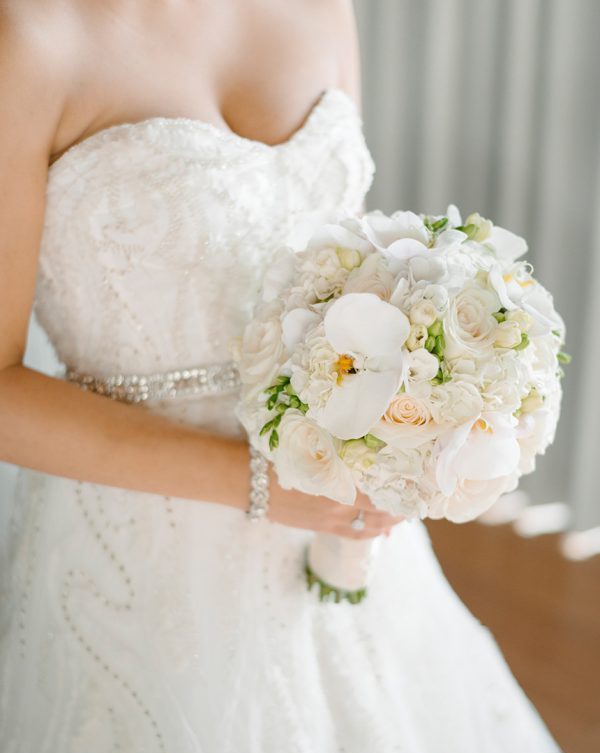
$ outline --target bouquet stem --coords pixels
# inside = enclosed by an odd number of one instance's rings
[[[305,563],[305,574],[309,591],[316,584],[320,601],[339,601],[346,600],[354,604],[361,602],[367,596],[367,586],[371,577],[381,537],[362,539],[355,539],[324,533],[316,533],[307,549]]]

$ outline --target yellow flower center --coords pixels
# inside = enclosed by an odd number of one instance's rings
[[[534,284],[534,281],[530,279],[522,281],[514,277],[510,274],[504,274],[503,279],[507,284],[513,280],[523,288],[527,287]]]
[[[353,358],[346,354],[341,354],[335,364],[335,370],[338,375],[337,379],[337,383],[339,386],[342,382],[345,374],[346,374],[353,370],[354,362]]]
[[[494,432],[490,424],[484,419],[480,417],[475,423],[473,428],[490,433],[490,434]]]

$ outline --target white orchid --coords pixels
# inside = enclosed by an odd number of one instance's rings
[[[365,435],[384,413],[392,397],[399,387],[403,371],[403,346],[409,334],[410,326],[408,319],[400,310],[370,293],[350,293],[336,300],[327,311],[324,318],[325,336],[339,356],[335,366],[338,379],[325,406],[317,416],[317,421],[339,439],[352,439]]]
[[[496,292],[503,307],[509,311],[522,310],[532,318],[530,333],[532,337],[548,334],[553,331],[558,331],[563,338],[565,331],[564,321],[554,308],[552,295],[541,285],[532,276],[526,264],[518,263],[504,270],[499,264],[493,265],[489,272],[489,284]]]
[[[437,460],[436,477],[440,490],[447,496],[451,496],[455,491],[459,482],[470,481],[487,481],[512,474],[517,470],[520,457],[520,449],[515,430],[517,420],[500,412],[483,413],[453,429],[440,439],[440,452]]]

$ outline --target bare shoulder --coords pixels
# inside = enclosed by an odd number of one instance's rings
[[[0,0],[0,110],[2,114],[2,127],[0,131],[0,150],[16,146],[15,139],[22,145],[35,151],[49,148],[65,102],[73,69],[73,43],[72,26],[75,21],[73,14],[69,12],[69,4],[55,0]]]
[[[361,65],[358,32],[353,0],[308,0],[313,7],[319,6],[320,12],[327,16],[328,43],[335,44],[338,51],[340,87],[353,97],[359,110],[362,111],[361,90]]]

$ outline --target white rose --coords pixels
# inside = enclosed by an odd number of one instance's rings
[[[466,352],[479,357],[485,356],[493,346],[497,325],[496,319],[491,314],[500,308],[499,300],[494,292],[470,285],[456,295],[450,304],[448,313],[444,320],[444,329],[446,336],[446,353],[448,358],[459,356]]]
[[[428,329],[422,324],[411,324],[409,335],[406,341],[406,346],[410,352],[411,351],[421,348],[423,348],[428,337]]]
[[[245,398],[256,394],[268,386],[277,373],[285,356],[280,319],[282,307],[278,300],[259,307],[256,318],[248,324],[237,347],[237,358],[241,381],[245,388]]]
[[[421,300],[410,309],[409,318],[412,324],[420,324],[429,327],[435,322],[438,316],[438,311],[432,302],[427,300]]]
[[[461,423],[476,416],[483,410],[483,399],[478,389],[472,383],[454,380],[443,384],[435,386],[431,390],[430,408],[434,421],[439,424],[450,423]]]
[[[361,265],[353,270],[348,277],[343,288],[343,293],[372,293],[384,300],[389,300],[396,281],[388,268],[384,258],[379,254],[371,254],[363,261]]]
[[[275,467],[280,485],[285,489],[296,489],[307,494],[326,496],[336,501],[350,505],[355,502],[356,490],[351,471],[338,455],[336,446],[331,436],[313,421],[294,409],[288,409],[284,414],[278,428],[279,444],[273,454]]]
[[[504,348],[513,348],[520,344],[522,339],[522,330],[517,321],[509,320],[499,323],[497,326],[493,343],[495,347]]]

